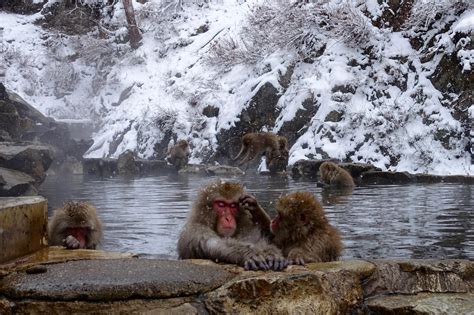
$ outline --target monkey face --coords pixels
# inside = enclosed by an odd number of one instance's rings
[[[236,216],[238,212],[238,203],[231,200],[220,199],[216,199],[213,203],[213,208],[217,215],[217,223],[216,230],[219,235],[223,237],[232,237],[235,233],[237,226]]]

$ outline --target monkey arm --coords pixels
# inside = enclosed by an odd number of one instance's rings
[[[258,202],[255,197],[249,194],[244,194],[239,200],[239,206],[243,209],[248,210],[252,217],[252,221],[259,226],[261,230],[263,235],[268,239],[270,239],[272,235],[270,228],[271,220],[269,216],[266,211],[262,208]]]
[[[255,245],[249,242],[245,242],[234,238],[224,238],[219,236],[211,229],[201,225],[191,225],[184,229],[178,242],[178,251],[180,259],[189,259],[196,258],[213,260],[217,262],[223,262],[235,264],[245,267],[247,269],[262,269],[266,270],[269,268],[266,262],[266,258],[261,255],[262,253]]]

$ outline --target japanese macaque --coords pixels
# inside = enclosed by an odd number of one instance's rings
[[[270,233],[270,218],[261,207],[254,207],[257,203],[256,199],[245,192],[243,187],[238,183],[217,181],[208,185],[200,192],[186,223],[180,235],[177,247],[180,259],[210,259],[215,261],[236,264],[242,266],[247,270],[281,270],[287,266],[287,261],[277,247],[269,243],[268,237]]]
[[[88,202],[78,202],[68,201],[60,208],[55,209],[48,226],[49,245],[56,246],[64,246],[69,249],[95,249],[101,243],[102,237],[102,225],[100,220],[97,215],[96,208]]]
[[[174,166],[178,170],[184,167],[188,164],[190,154],[190,150],[188,142],[185,140],[180,140],[177,144],[171,147],[168,152],[166,159],[166,161]]]
[[[326,161],[321,164],[319,169],[320,177],[321,181],[325,184],[329,186],[336,187],[355,187],[354,181],[350,173],[341,167],[330,161]]]
[[[248,133],[243,136],[241,140],[241,148],[234,161],[240,160],[238,164],[239,166],[252,160],[268,152],[272,152],[272,155],[276,157],[280,155],[279,149],[280,145],[278,141],[279,137],[273,133],[265,132],[260,133]]]
[[[271,174],[273,174],[286,171],[286,168],[288,164],[289,157],[288,142],[286,138],[282,136],[278,136],[279,151],[267,150],[266,154],[266,161],[267,167]]]
[[[317,199],[310,192],[295,192],[279,198],[276,206],[277,214],[271,222],[271,230],[274,236],[273,241],[282,251],[291,264],[302,264],[312,262],[324,262],[337,260],[342,250],[342,245],[341,238],[337,229],[328,222],[323,209]]]

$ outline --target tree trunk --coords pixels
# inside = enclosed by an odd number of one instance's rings
[[[129,33],[129,38],[130,44],[133,49],[137,49],[140,45],[141,44],[142,36],[137,26],[137,24],[135,18],[134,10],[132,4],[132,0],[122,0],[123,2]]]

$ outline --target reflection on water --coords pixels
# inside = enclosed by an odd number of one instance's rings
[[[313,182],[262,176],[246,176],[232,179],[244,183],[248,191],[256,195],[262,206],[273,215],[273,203],[280,195],[299,190],[313,192],[323,204],[330,222],[339,228],[342,234],[345,247],[342,259],[361,258],[474,258],[474,195],[474,185],[446,184],[356,187],[353,191],[325,191]],[[132,179],[119,178],[107,179],[88,178],[81,176],[58,177],[51,176],[42,184],[40,193],[48,199],[50,215],[52,209],[59,206],[66,200],[87,200],[95,205],[104,224],[104,242],[102,249],[113,251],[125,251],[166,258],[176,258],[176,244],[179,233],[199,188],[215,179],[206,177],[173,175]]]

